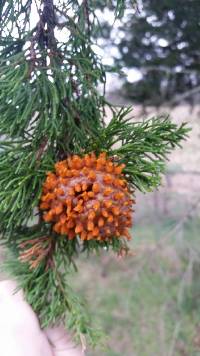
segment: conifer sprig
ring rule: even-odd
[[[92,240],[81,241],[77,235],[72,241],[65,236],[56,234],[50,223],[44,221],[39,207],[42,189],[47,171],[53,171],[55,163],[75,154],[82,157],[87,153],[93,152],[97,155],[102,152],[107,152],[108,157],[118,164],[125,163],[124,174],[130,187],[146,191],[157,187],[164,169],[164,162],[168,153],[186,137],[188,130],[184,124],[179,127],[171,122],[169,118],[157,117],[140,122],[134,122],[127,117],[129,110],[125,108],[118,112],[105,99],[106,68],[95,51],[95,34],[100,25],[96,13],[97,2],[90,0],[79,1],[75,0],[60,1],[46,0],[1,0],[0,5],[0,225],[1,242],[9,251],[6,266],[7,271],[18,281],[18,285],[25,291],[26,298],[38,315],[43,327],[62,321],[83,341],[85,335],[92,345],[99,341],[99,332],[95,331],[91,325],[91,318],[87,315],[82,303],[66,281],[68,275],[75,266],[75,259],[80,253],[112,249],[116,252],[127,251],[125,239],[115,236],[104,241]],[[126,0],[101,1],[101,6],[115,6],[116,17],[121,17],[126,7]],[[105,114],[106,104],[112,109],[113,117],[109,124],[105,124]],[[32,22],[32,10],[36,3],[37,23]],[[105,88],[101,93],[98,89],[99,83]],[[119,178],[118,187],[124,184]],[[117,208],[114,213],[119,214]],[[109,216],[110,221],[115,218]]]
[[[15,279],[18,283],[18,288],[23,289],[27,302],[31,305],[38,316],[42,327],[46,329],[49,325],[54,326],[63,323],[67,330],[71,330],[74,334],[75,340],[79,343],[86,339],[89,344],[93,347],[102,343],[103,341],[103,334],[100,328],[94,328],[90,315],[88,312],[88,307],[85,303],[70,286],[68,280],[70,275],[73,271],[73,264],[69,263],[69,259],[65,247],[65,243],[63,246],[63,240],[60,240],[53,253],[52,260],[53,267],[46,268],[46,264],[44,260],[34,269],[30,269],[28,264],[22,262],[18,259],[18,255],[13,247],[9,249],[4,267],[4,269],[10,277]]]
[[[161,177],[165,170],[165,163],[171,151],[177,146],[181,147],[180,142],[188,137],[189,129],[185,122],[178,126],[170,120],[169,116],[165,116],[153,117],[142,121],[136,122],[132,116],[132,108],[122,109],[118,111],[113,111],[113,116],[110,122],[104,127],[99,129],[97,135],[89,142],[87,146],[89,150],[104,150],[116,158],[117,162],[125,164],[124,173],[132,186],[144,192],[154,190],[161,182]]]

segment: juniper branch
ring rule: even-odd
[[[164,170],[164,161],[169,152],[185,138],[188,131],[184,125],[178,127],[167,118],[154,118],[137,124],[126,118],[129,110],[123,110],[116,114],[115,110],[97,89],[100,83],[105,85],[107,67],[103,66],[100,59],[93,49],[95,31],[99,24],[95,11],[96,7],[95,2],[89,0],[77,1],[58,1],[55,6],[53,0],[42,0],[38,9],[39,21],[31,28],[31,18],[32,0],[2,0],[0,4],[0,109],[1,113],[0,126],[0,232],[2,241],[11,253],[6,262],[7,269],[18,281],[20,287],[24,289],[27,299],[38,314],[43,327],[61,320],[69,321],[68,326],[80,337],[84,333],[92,343],[96,342],[98,336],[90,325],[90,319],[84,311],[82,303],[71,289],[65,277],[75,265],[74,258],[81,252],[98,252],[101,248],[111,249],[117,252],[127,248],[123,239],[114,238],[107,241],[85,241],[81,246],[77,237],[72,242],[65,237],[55,235],[51,225],[42,220],[38,210],[43,182],[47,171],[52,171],[56,161],[61,160],[74,153],[82,154],[93,151],[97,153],[105,151],[117,161],[126,164],[124,172],[131,186],[144,190],[151,190],[159,184],[161,175]],[[126,7],[126,0],[115,0],[107,2],[102,1],[102,6],[115,6],[116,17],[121,17]],[[107,103],[112,110],[113,118],[109,124],[105,125],[103,117]],[[32,256],[35,269],[31,269],[27,256],[33,252],[32,246],[35,242],[37,254]],[[59,39],[58,31],[65,31],[66,42]],[[53,249],[47,244],[54,239]],[[52,263],[48,263],[50,257]]]
[[[132,186],[142,191],[150,191],[158,187],[161,182],[161,177],[165,170],[165,162],[173,149],[177,146],[181,147],[179,143],[186,139],[190,130],[184,122],[179,126],[172,122],[168,116],[153,117],[147,120],[136,122],[130,116],[131,108],[125,108],[115,113],[109,124],[103,128],[99,129],[98,133],[87,145],[87,150],[105,150],[110,155],[115,157],[118,162],[125,164],[124,173]]]

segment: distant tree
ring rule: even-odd
[[[141,8],[137,12],[126,16],[122,19],[122,23],[119,27],[119,36],[115,36],[115,43],[119,50],[120,54],[119,58],[115,58],[115,63],[123,67],[139,69],[142,74],[142,79],[134,83],[130,83],[126,78],[124,81],[124,91],[125,95],[138,101],[150,103],[158,104],[164,101],[173,101],[175,94],[182,94],[191,89],[198,87],[192,91],[197,92],[200,88],[200,22],[199,18],[200,10],[200,1],[196,0],[143,0]],[[106,25],[103,35],[108,36],[108,26]]]

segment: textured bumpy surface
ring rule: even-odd
[[[59,234],[66,234],[69,239],[74,239],[78,234],[82,240],[89,240],[93,239],[100,240],[106,240],[115,237],[123,237],[130,238],[128,229],[132,224],[132,206],[134,202],[129,191],[126,181],[122,173],[124,166],[115,164],[111,159],[107,158],[106,153],[102,152],[97,158],[94,153],[86,155],[82,158],[76,155],[70,157],[55,164],[55,173],[48,171],[46,180],[43,185],[43,192],[41,198],[40,209],[45,210],[43,217],[45,221],[53,224],[53,230]]]

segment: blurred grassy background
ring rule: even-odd
[[[176,230],[176,221],[164,219],[156,224],[141,224],[134,229],[135,238],[132,242],[131,246],[136,255],[122,259],[117,258],[105,252],[102,256],[83,259],[79,264],[79,275],[75,277],[76,288],[89,300],[89,306],[95,321],[100,323],[108,336],[108,349],[104,351],[100,350],[92,351],[90,355],[101,356],[99,355],[116,356],[122,355],[129,356],[133,355],[144,356],[200,355],[200,261],[199,236],[200,220],[192,217]],[[159,236],[168,236],[163,244]],[[172,225],[175,232],[171,235]]]
[[[101,325],[108,337],[108,349],[88,352],[88,356],[195,356],[200,355],[200,248],[199,241],[200,221],[199,214],[200,200],[199,179],[200,175],[199,166],[200,150],[196,150],[199,145],[199,129],[193,130],[183,150],[177,150],[172,156],[167,169],[167,175],[163,180],[163,186],[156,192],[145,195],[136,193],[135,220],[132,240],[130,246],[134,253],[133,256],[120,259],[106,251],[100,256],[83,257],[78,261],[79,273],[72,278],[72,283],[75,287],[87,300],[95,322]],[[197,118],[193,117],[193,127],[195,127]],[[184,119],[182,114],[175,117]],[[189,151],[191,159],[187,160]]]

